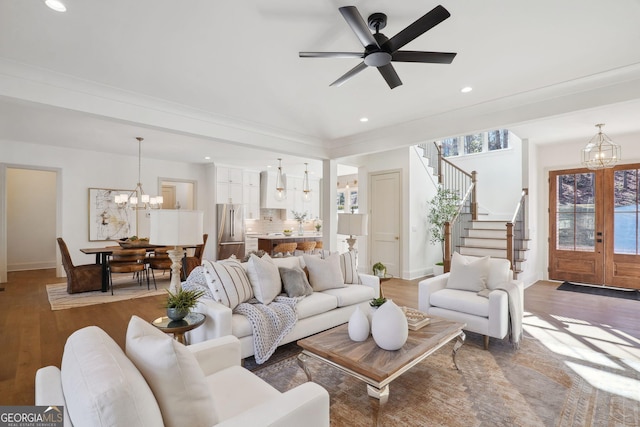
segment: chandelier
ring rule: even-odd
[[[128,207],[132,209],[158,209],[162,207],[163,200],[163,196],[157,196],[151,197],[145,193],[142,187],[141,180],[141,142],[145,139],[141,137],[136,137],[138,144],[138,182],[134,190],[130,193],[116,194],[114,200],[119,208],[124,208]]]
[[[308,169],[308,163],[304,163],[305,165],[305,169],[303,181],[302,192],[302,198],[304,202],[308,202],[311,201],[311,191],[309,182]]]
[[[281,201],[285,200],[287,196],[286,191],[285,178],[282,172],[281,163],[282,158],[278,158],[279,164],[277,173],[276,178],[275,198],[277,201]]]
[[[595,170],[615,167],[614,166],[620,161],[620,146],[616,144],[605,134],[601,130],[604,124],[598,124],[594,125],[600,130],[598,132],[582,150],[582,164],[590,170]]]

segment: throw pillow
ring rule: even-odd
[[[269,255],[265,254],[261,259],[253,254],[249,257],[247,272],[253,291],[255,298],[260,302],[264,304],[268,304],[272,302],[275,297],[281,293],[282,289],[282,284],[278,268],[274,263]]]
[[[232,309],[236,307],[239,303],[244,302],[253,297],[253,291],[250,283],[247,274],[241,264],[236,261],[225,261],[213,262],[204,260],[202,265],[204,269],[205,277],[213,295],[214,300]]]
[[[215,406],[207,384],[205,376],[193,353],[181,344],[142,319],[134,315],[129,322],[126,335],[126,354],[142,374],[157,400],[165,425],[169,427],[179,427],[189,425],[214,425],[218,423],[217,416],[214,411]]]
[[[346,284],[362,284],[361,280],[357,271],[357,260],[355,251],[349,251],[340,255],[340,259],[341,269],[345,285]]]
[[[478,292],[486,288],[487,281],[489,273],[489,256],[476,259],[467,258],[455,252],[452,258],[450,272],[446,287],[450,289],[455,289]]]
[[[340,256],[337,252],[323,259],[317,256],[304,254],[303,257],[304,261],[309,272],[309,281],[314,291],[323,291],[329,289],[345,287],[340,266]]]
[[[284,289],[288,297],[297,297],[311,295],[313,290],[307,279],[305,272],[299,267],[290,268],[282,267],[278,268],[280,274]]]
[[[293,268],[297,267],[301,267],[300,262],[301,258],[297,256],[291,256],[293,257],[273,258],[272,259],[273,263],[278,267]]]

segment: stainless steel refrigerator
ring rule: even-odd
[[[228,258],[234,254],[239,260],[245,257],[245,238],[244,215],[243,205],[239,204],[217,204],[218,243],[217,258],[219,260]]]

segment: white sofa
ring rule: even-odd
[[[505,338],[509,331],[509,301],[508,294],[499,288],[507,288],[516,289],[513,293],[520,313],[523,309],[524,291],[523,283],[513,279],[509,261],[505,259],[489,258],[484,277],[475,270],[462,271],[469,265],[482,259],[480,257],[464,256],[455,253],[452,263],[451,272],[424,280],[419,283],[419,298],[418,305],[420,310],[429,314],[455,321],[466,323],[465,330],[484,335],[484,348],[488,349],[489,337],[501,339]],[[457,265],[458,269],[455,279],[461,283],[452,286],[449,280]],[[481,286],[483,279],[486,289],[484,297],[480,294],[474,284]]]
[[[296,304],[296,309],[298,320],[294,328],[280,341],[279,345],[289,343],[347,322],[357,306],[361,305],[363,309],[367,308],[370,300],[380,296],[380,282],[378,277],[365,274],[358,274],[361,284],[348,284],[343,287],[316,292],[307,296]],[[246,358],[255,354],[252,328],[248,319],[243,315],[234,313],[230,308],[211,299],[201,299],[194,311],[206,314],[206,320],[203,325],[187,333],[188,342],[196,343],[228,335],[233,335],[239,339],[241,347],[241,357]],[[294,257],[299,259],[304,268],[304,262],[301,257]],[[274,258],[274,262],[278,262],[278,258]]]
[[[145,321],[134,316],[129,324],[126,353],[101,329],[95,326],[86,327],[75,332],[67,339],[60,368],[49,366],[37,370],[35,381],[35,405],[64,406],[64,426],[71,426],[206,426],[210,425],[229,426],[329,426],[329,394],[320,386],[310,381],[282,394],[258,377],[240,366],[240,345],[235,337],[230,336],[187,347],[170,338]]]

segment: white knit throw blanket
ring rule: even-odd
[[[261,364],[268,360],[277,348],[282,339],[295,327],[297,321],[296,304],[302,297],[292,298],[284,296],[277,296],[274,301],[267,305],[262,304],[256,301],[256,303],[241,303],[234,309],[234,313],[241,314],[247,317],[252,327],[254,344],[254,356],[257,364]]]

